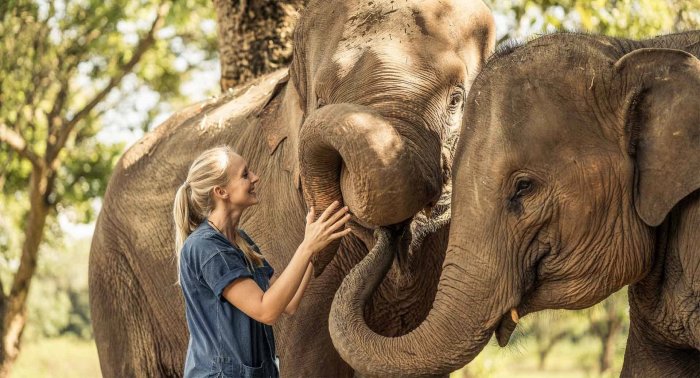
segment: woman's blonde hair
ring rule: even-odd
[[[205,151],[196,158],[190,167],[186,180],[178,189],[175,196],[173,211],[175,227],[175,249],[179,283],[180,271],[180,263],[181,251],[186,238],[209,216],[215,205],[212,195],[214,188],[218,186],[222,187],[226,186],[230,179],[228,172],[231,159],[236,153],[230,146],[220,146]],[[263,256],[253,250],[251,246],[236,232],[234,236],[234,243],[241,248],[249,265],[254,266],[263,266]]]

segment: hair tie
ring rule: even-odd
[[[190,188],[190,183],[187,181],[186,180],[183,184],[183,185],[185,188],[186,189]]]

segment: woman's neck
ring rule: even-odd
[[[218,210],[216,209],[209,214],[208,220],[214,225],[216,229],[222,233],[233,243],[234,237],[240,218],[241,212],[237,211],[233,211],[227,212],[224,210]]]

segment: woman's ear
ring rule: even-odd
[[[622,76],[622,82],[630,88],[627,97],[632,99],[627,110],[627,134],[630,154],[636,160],[634,201],[637,212],[644,222],[651,226],[659,226],[677,203],[700,187],[700,61],[694,56],[681,50],[663,49],[639,49],[624,56],[615,63],[616,73]]]
[[[228,194],[225,189],[219,186],[216,186],[215,188],[214,186],[213,193],[216,195],[214,196],[222,199],[224,199],[228,198]]]

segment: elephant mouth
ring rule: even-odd
[[[380,228],[386,228],[392,231],[398,244],[395,249],[395,259],[396,265],[401,273],[408,273],[410,262],[421,254],[426,237],[440,229],[449,225],[451,217],[450,205],[451,201],[451,181],[443,186],[440,198],[431,202],[425,207],[411,217],[401,222],[386,226],[380,227],[368,224],[353,215],[351,219],[351,225],[354,234],[362,240],[368,250],[372,250],[376,241],[373,233]]]
[[[502,315],[496,327],[495,334],[499,346],[505,347],[508,343],[512,334],[515,330],[520,319],[528,313],[538,310],[532,307],[532,300],[535,296],[537,292],[540,279],[541,265],[551,252],[551,247],[550,243],[542,243],[541,249],[539,243],[531,243],[531,247],[536,248],[538,256],[531,269],[532,270],[531,279],[518,304],[511,308]]]
[[[507,312],[503,314],[499,322],[496,327],[495,333],[497,341],[500,347],[505,347],[508,343],[512,334],[515,330],[519,321],[520,315],[521,317],[521,312],[517,310],[517,307],[514,307]]]

